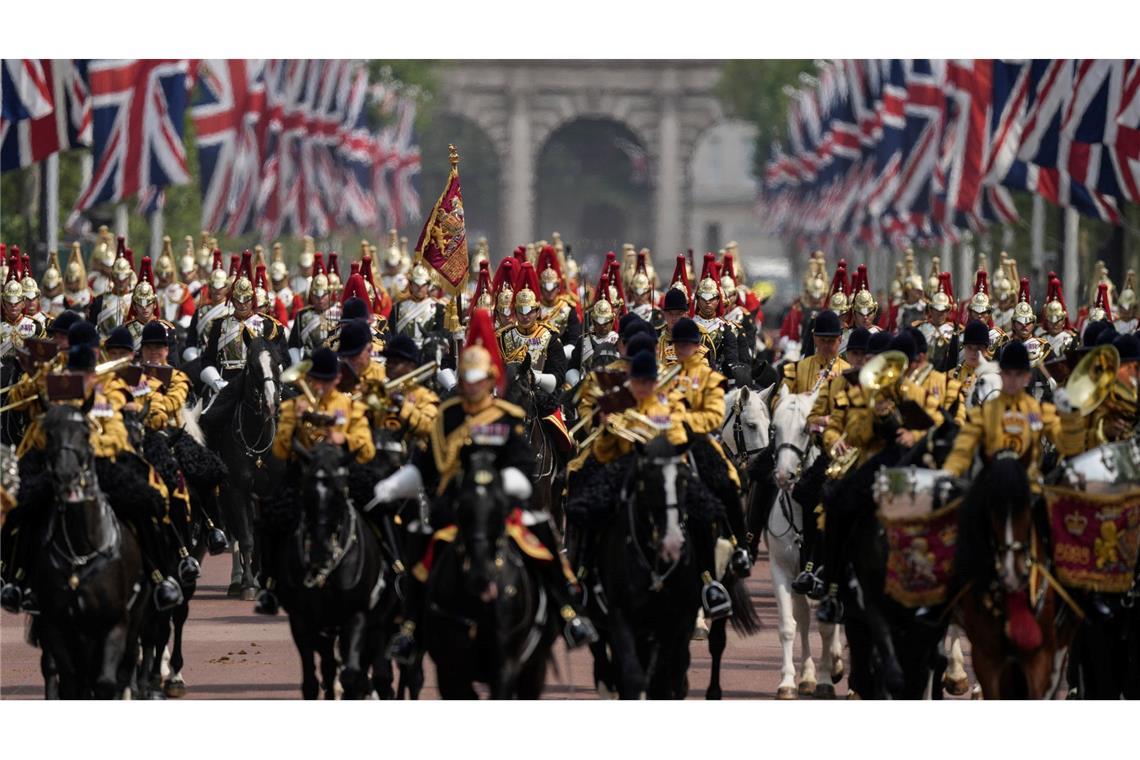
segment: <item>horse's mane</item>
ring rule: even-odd
[[[1025,469],[1018,459],[1011,457],[997,457],[982,469],[966,495],[959,511],[958,534],[955,558],[955,575],[959,582],[988,580],[993,574],[993,556],[995,549],[992,525],[993,520],[1004,521],[1007,515],[1018,516],[1029,508],[1030,498],[1029,481]]]

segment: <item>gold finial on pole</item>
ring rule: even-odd
[[[459,155],[455,145],[449,144],[448,148],[449,150],[449,159],[452,171],[457,171],[459,160]]]

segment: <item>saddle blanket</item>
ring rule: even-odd
[[[938,510],[924,515],[902,518],[887,518],[881,511],[877,514],[884,528],[888,545],[888,555],[885,590],[890,597],[909,609],[936,605],[946,601],[953,568],[956,543],[959,499]]]
[[[506,523],[506,532],[524,554],[533,559],[546,562],[553,561],[554,557],[538,538],[529,530],[525,523],[535,523],[527,518],[528,514],[516,508],[508,516]],[[453,524],[443,527],[434,533],[422,558],[412,569],[413,576],[421,582],[426,582],[437,550],[437,545],[441,543],[448,544],[455,541],[458,531],[458,526]],[[565,558],[559,555],[564,567],[568,571]]]

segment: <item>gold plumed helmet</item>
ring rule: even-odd
[[[172,242],[170,236],[164,236],[163,241],[163,249],[154,266],[155,275],[170,282],[177,282],[177,270],[174,263],[173,257]]]
[[[485,260],[490,261],[490,252],[488,240],[484,237],[480,237],[477,242],[475,249],[471,257],[470,265],[471,269],[477,270],[479,266],[479,262]]]
[[[827,286],[826,281],[822,276],[818,276],[808,282],[805,289],[806,293],[813,299],[819,299],[826,295]]]
[[[544,290],[554,290],[561,284],[559,276],[557,272],[552,267],[548,267],[539,274],[539,281]]]
[[[828,308],[839,316],[843,316],[850,309],[850,304],[846,294],[839,290],[834,293],[828,303]]]
[[[196,255],[196,263],[199,268],[204,269],[209,268],[212,262],[212,256],[214,247],[211,243],[211,236],[209,231],[202,230],[200,234],[200,240]]]
[[[80,244],[78,241],[73,241],[68,263],[64,275],[64,283],[66,288],[71,291],[78,291],[86,288],[88,284],[86,270],[83,262]]]
[[[55,250],[50,253],[48,266],[42,278],[42,284],[44,289],[51,290],[59,286],[62,281],[62,276],[58,259],[58,254]]]
[[[399,244],[397,229],[390,229],[388,246],[385,250],[383,264],[389,268],[397,268],[402,262],[403,254]]]
[[[410,282],[420,286],[425,285],[431,282],[431,274],[426,266],[421,263],[414,265],[411,271],[409,277]]]
[[[178,262],[178,269],[183,277],[188,277],[193,274],[197,268],[197,263],[195,259],[195,253],[193,237],[188,235],[184,239],[184,252]]]
[[[924,282],[922,276],[916,272],[906,276],[905,281],[905,288],[909,290],[914,289],[924,291]]]
[[[156,298],[154,288],[150,283],[145,280],[141,280],[136,286],[132,293],[132,303],[141,306],[146,306],[154,302]]]
[[[931,269],[926,281],[926,291],[928,296],[932,298],[939,292],[941,281],[940,275],[941,269],[941,261],[939,256],[933,256],[931,260]]]
[[[968,308],[970,312],[979,315],[986,315],[991,311],[992,307],[989,296],[985,292],[979,291],[974,294],[970,299]]]
[[[98,230],[98,239],[93,252],[93,261],[105,266],[111,266],[115,263],[116,249],[115,237],[111,233],[106,225],[101,225]]]
[[[21,303],[24,299],[24,291],[22,283],[15,279],[10,279],[4,284],[3,293],[3,300],[8,303],[13,304]]]
[[[538,299],[535,293],[528,287],[524,287],[515,295],[514,304],[514,308],[519,311],[525,314],[538,305]]]
[[[273,282],[279,282],[286,279],[288,275],[288,268],[284,261],[283,256],[282,243],[276,242],[272,245],[271,262],[268,270],[270,278]]]
[[[236,303],[246,303],[252,300],[255,296],[255,290],[253,284],[243,272],[234,281],[231,292],[231,299]],[[317,279],[315,276],[314,281],[314,287]]]
[[[641,295],[649,291],[651,286],[649,277],[646,272],[638,271],[633,276],[631,283],[631,289],[636,295]]]
[[[494,299],[492,295],[488,290],[485,290],[480,294],[475,307],[489,310],[494,308]]]
[[[458,363],[458,375],[467,382],[477,382],[497,375],[497,370],[494,365],[490,352],[483,345],[472,345],[464,348],[460,355]]]
[[[566,266],[565,270],[567,274],[568,279],[577,280],[579,276],[579,267],[577,262],[572,256],[566,259]]]
[[[228,276],[226,271],[222,269],[216,269],[211,272],[209,283],[209,287],[217,290],[221,290],[226,288],[228,284]]]
[[[1118,309],[1130,311],[1136,306],[1137,300],[1135,289],[1135,271],[1130,269],[1127,273],[1124,285],[1120,292],[1116,302]]]
[[[1014,308],[1012,318],[1014,322],[1025,324],[1033,324],[1036,320],[1036,315],[1030,302],[1029,283],[1029,278],[1021,278],[1020,283],[1020,289],[1017,303]]]
[[[302,268],[307,268],[313,266],[316,251],[314,239],[310,236],[306,235],[303,239],[303,249],[299,257],[299,263]]]
[[[125,257],[118,257],[114,262],[112,269],[112,278],[117,281],[123,281],[132,277],[133,271],[130,264]]]
[[[605,299],[599,299],[591,309],[591,316],[594,322],[601,324],[612,323],[614,316],[614,312],[611,304]]]
[[[40,297],[40,289],[38,284],[33,277],[29,275],[22,280],[22,289],[25,300],[38,300]]]
[[[504,316],[510,316],[513,308],[514,296],[513,290],[509,286],[504,284],[501,288],[497,298],[497,307],[500,314]]]
[[[852,308],[857,312],[865,316],[873,315],[878,310],[878,305],[874,297],[870,291],[866,289],[860,289],[854,296],[852,300]]]
[[[309,292],[310,297],[320,298],[326,295],[330,289],[330,283],[327,275],[322,272],[313,276],[310,281]]]
[[[930,308],[940,312],[946,311],[950,309],[952,305],[949,296],[942,290],[940,289],[931,296],[929,303]]]

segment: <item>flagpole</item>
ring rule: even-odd
[[[1031,265],[1035,281],[1044,282],[1045,257],[1044,253],[1045,219],[1046,215],[1044,197],[1035,193],[1032,197],[1032,212],[1030,230],[1031,254]]]
[[[41,234],[46,242],[46,247],[41,262],[45,270],[49,252],[59,250],[59,153],[53,153],[45,159],[43,181],[41,187]]]
[[[1065,301],[1074,312],[1082,305],[1079,299],[1080,290],[1079,285],[1079,260],[1078,249],[1080,216],[1074,208],[1066,208],[1064,214],[1063,280],[1065,293]]]
[[[162,250],[164,231],[164,208],[159,206],[150,214],[150,226],[151,230],[150,253],[151,259],[156,261]]]
[[[128,209],[125,202],[121,202],[115,205],[115,220],[114,225],[116,235],[129,239],[128,231],[129,223]]]

